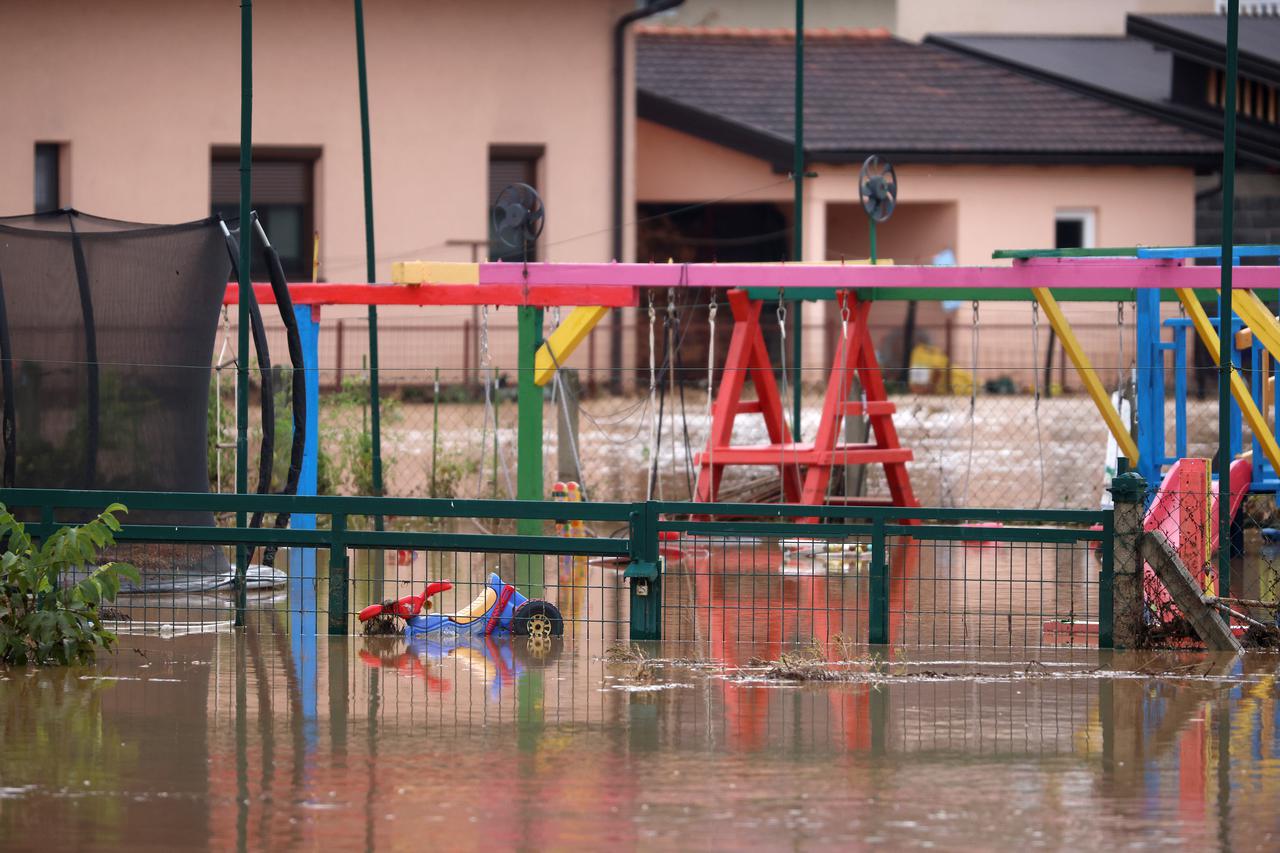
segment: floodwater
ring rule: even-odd
[[[775,679],[751,660],[729,668],[695,643],[648,648],[649,662],[607,662],[604,641],[564,640],[543,651],[509,639],[454,646],[410,645],[400,638],[330,638],[250,630],[174,637],[123,636],[120,651],[85,669],[0,669],[0,844],[9,849],[527,849],[936,848],[952,850],[1187,846],[1235,850],[1280,848],[1280,657],[1118,656],[1078,649],[970,652],[854,650],[839,682],[801,683]]]

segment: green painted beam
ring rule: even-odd
[[[859,299],[865,301],[933,301],[1032,302],[1034,298],[1030,289],[1008,288],[888,288],[860,288],[855,291]],[[1136,296],[1133,289],[1108,288],[1063,288],[1052,291],[1058,302],[1133,302]],[[792,288],[787,291],[789,297],[794,294],[797,299],[808,301],[832,301],[840,291],[829,288]],[[769,288],[747,288],[748,295],[754,299],[774,299],[778,290]],[[1203,288],[1194,291],[1203,302],[1217,301],[1217,291]],[[1174,303],[1178,301],[1175,293],[1170,289],[1161,289],[1161,301]]]
[[[1032,249],[996,250],[992,252],[992,259],[1066,258],[1117,257],[1137,257],[1138,247],[1095,247],[1093,248]]]
[[[523,501],[541,501],[543,496],[543,389],[536,384],[536,353],[542,343],[542,309],[522,305],[517,309],[518,325],[518,400],[517,499]],[[523,555],[516,561],[516,584],[528,597],[539,597],[542,593],[542,560]],[[517,522],[517,532],[522,535],[536,536],[542,532],[543,521],[522,517]]]

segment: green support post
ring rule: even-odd
[[[658,515],[654,502],[637,504],[630,514],[629,544],[630,560],[623,576],[629,581],[630,641],[657,641],[661,639],[662,586],[662,566],[658,538]]]
[[[793,177],[794,185],[793,248],[793,261],[803,262],[803,212],[805,167],[804,144],[804,0],[795,0],[795,77],[794,110]],[[793,322],[792,343],[793,414],[792,421],[793,441],[799,442],[801,438],[803,333],[802,314],[803,302],[797,300],[792,303]]]
[[[1235,155],[1236,145],[1236,103],[1237,97],[1239,0],[1229,0],[1228,6],[1224,114],[1224,142],[1222,192],[1220,281],[1220,332],[1218,466],[1220,493],[1228,497],[1220,499],[1221,505],[1229,506],[1229,471],[1231,463],[1231,405],[1230,379],[1232,367],[1232,348],[1235,338],[1232,333],[1232,295]],[[1231,534],[1231,512],[1220,512],[1218,595],[1230,596]]]
[[[542,309],[528,306],[517,307],[518,329],[518,403],[517,500],[541,500],[543,496],[543,390],[535,382],[535,355],[542,342]],[[516,584],[526,596],[535,597],[542,595],[542,562],[538,557],[520,554],[517,558]],[[519,519],[516,532],[523,535],[540,535],[543,529],[543,521],[534,519]]]
[[[251,258],[252,230],[250,226],[251,206],[252,134],[252,0],[242,0],[241,33],[241,118],[239,219],[240,229],[238,272],[237,411],[236,458],[236,494],[248,494],[249,325],[249,297],[251,284]],[[236,546],[236,590],[235,627],[244,626],[247,601],[244,578],[247,568],[248,550],[243,543]],[[242,528],[247,526],[247,513],[240,509],[236,514],[236,526]]]
[[[345,635],[348,630],[348,597],[349,575],[346,547],[343,538],[347,520],[345,515],[335,513],[332,517],[329,550],[329,580],[328,631],[329,635]]]
[[[362,148],[363,184],[366,255],[366,281],[371,284],[376,282],[376,260],[371,165],[371,149],[363,8],[362,0],[354,0]],[[380,417],[380,389],[378,339],[378,314],[376,305],[369,305],[367,311],[369,331],[369,361],[371,452],[371,474],[374,494],[380,496],[384,493]],[[374,516],[375,530],[383,530],[383,516]]]
[[[871,545],[871,561],[869,569],[869,590],[868,615],[869,631],[868,642],[872,645],[887,645],[889,641],[889,596],[887,540],[884,519],[878,518],[874,521]]]

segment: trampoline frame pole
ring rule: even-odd
[[[236,494],[248,493],[248,428],[249,384],[248,361],[249,337],[249,302],[251,283],[251,255],[252,231],[249,227],[251,206],[252,132],[252,0],[241,0],[241,120],[239,220],[241,228],[238,268],[237,413],[236,453]],[[236,546],[236,592],[235,627],[243,627],[245,623],[246,597],[245,584],[247,549],[243,543]],[[247,526],[247,514],[243,508],[236,511],[236,525],[240,528]]]

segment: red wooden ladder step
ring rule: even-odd
[[[896,403],[884,399],[883,401],[849,401],[844,404],[844,415],[857,417],[868,416],[893,415],[896,411]]]
[[[838,341],[818,427],[811,441],[794,443],[783,414],[783,404],[763,337],[760,320],[762,304],[738,290],[728,292],[735,323],[722,379],[713,406],[711,432],[706,450],[696,457],[699,472],[695,501],[715,502],[726,466],[770,466],[779,468],[785,502],[819,505],[827,502],[856,505],[918,506],[905,465],[914,458],[910,449],[901,447],[892,416],[897,408],[887,395],[867,323],[870,303],[860,302],[850,294],[841,296],[849,311],[848,335]],[[835,466],[882,464],[890,492],[888,498],[830,497],[826,494]],[[731,441],[738,414],[762,414],[769,440],[768,444],[736,446]],[[843,419],[847,416],[867,418],[871,440],[863,444],[841,444]],[[854,377],[861,383],[864,398],[855,402],[848,399]],[[755,389],[756,399],[741,399],[748,378]]]

